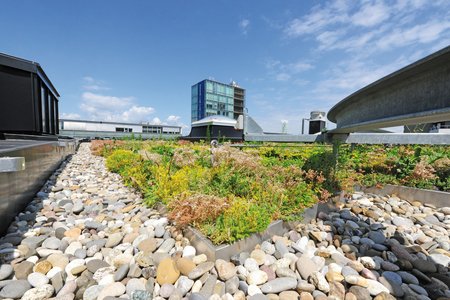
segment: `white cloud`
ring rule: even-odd
[[[388,6],[384,0],[355,1],[341,2],[330,1],[312,8],[306,15],[295,18],[286,24],[284,34],[289,37],[294,38],[314,39],[319,45],[318,50],[327,51],[339,49],[350,52],[366,52],[367,56],[380,51],[387,51],[417,43],[430,43],[442,39],[449,39],[450,23],[450,16],[447,12],[450,8],[450,1],[401,0],[391,1]],[[421,12],[434,8],[435,13],[425,15]]]
[[[268,60],[265,65],[268,70],[270,75],[271,75],[278,81],[287,81],[293,78],[297,81],[300,80],[299,82],[306,82],[302,79],[295,78],[297,74],[307,71],[314,68],[314,66],[306,62],[302,61],[298,61],[291,63],[284,64],[277,60]]]
[[[98,94],[90,92],[85,92],[82,94],[82,98],[85,103],[89,103],[89,107],[90,106],[97,108],[104,108],[108,109],[113,108],[121,108],[129,106],[132,102],[134,98],[132,97],[120,97]]]
[[[100,90],[108,90],[104,81],[94,79],[94,78],[86,75],[83,79],[85,84],[81,87],[86,91],[81,94],[81,100],[80,109],[87,115],[87,119],[102,121],[129,122],[141,122],[148,121],[150,116],[155,112],[154,108],[147,106],[142,106],[135,103],[135,98],[130,96],[124,97],[113,96],[98,92]]]
[[[59,117],[59,118],[64,119],[70,119],[74,120],[79,119],[82,117],[79,114],[75,113],[61,113]]]
[[[179,122],[181,118],[180,116],[171,115],[167,118],[167,122],[172,123],[177,123]]]
[[[84,78],[83,76],[84,85],[82,86],[84,90],[92,91],[109,90],[109,86],[108,88],[103,81],[94,79],[93,77],[89,76],[85,76]]]
[[[144,122],[148,117],[150,115],[154,113],[154,109],[151,107],[139,106],[133,105],[129,110],[122,112],[121,117],[122,121],[137,122]]]
[[[351,21],[356,25],[368,27],[376,25],[384,21],[389,18],[390,10],[389,8],[385,6],[383,2],[371,3],[369,2],[362,6],[360,10],[351,17]]]
[[[248,28],[250,24],[250,20],[246,19],[244,19],[239,22],[239,26],[243,34],[246,35],[248,32]]]
[[[289,74],[285,73],[281,73],[277,74],[275,78],[276,78],[277,81],[286,81],[290,79],[292,77]]]
[[[437,40],[441,37],[442,33],[450,29],[450,21],[433,20],[426,23],[420,24],[410,28],[396,29],[389,34],[383,38],[378,40],[376,44],[379,49],[383,50],[401,47],[411,44],[416,43],[429,43],[433,41]]]
[[[347,12],[349,8],[348,4],[344,1],[333,1],[323,6],[319,5],[314,7],[310,13],[306,15],[299,18],[296,18],[289,22],[289,23],[285,29],[285,34],[291,37],[296,37],[311,34],[318,32],[322,30],[326,27],[334,24],[347,22],[349,18]]]
[[[150,123],[154,125],[161,125],[162,123],[162,122],[158,117],[154,117],[152,121]]]

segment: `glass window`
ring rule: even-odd
[[[206,90],[212,92],[213,90],[213,83],[209,81],[206,81]]]
[[[45,90],[42,86],[41,88],[41,107],[42,125],[42,130],[44,133],[48,131],[47,124],[47,110],[46,106],[47,102]]]

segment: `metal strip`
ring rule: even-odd
[[[16,172],[25,170],[25,158],[23,157],[0,157],[0,173],[11,172]]]

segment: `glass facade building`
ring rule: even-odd
[[[210,80],[204,80],[192,86],[191,91],[191,121],[193,122],[204,118],[208,116],[217,115],[225,116],[231,118],[237,119],[238,116],[243,113],[244,103],[244,96],[245,90],[239,87],[234,83],[230,84],[230,85]]]

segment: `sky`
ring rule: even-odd
[[[235,81],[246,90],[246,105],[249,114],[268,132],[281,132],[284,122],[289,133],[300,134],[302,118],[308,118],[310,111],[317,110],[326,112],[338,102],[359,89],[389,74],[450,44],[450,0],[311,1],[291,0],[280,1],[258,0],[238,1],[212,0],[120,1],[115,0],[77,1],[4,0],[0,12],[0,52],[38,62],[42,67],[61,95],[59,109],[61,118],[126,122],[145,122],[183,126],[184,135],[190,131],[191,86],[205,78],[227,83]],[[333,128],[334,124],[327,122],[327,128]]]

